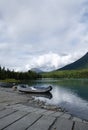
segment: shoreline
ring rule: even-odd
[[[47,104],[46,106],[45,102],[38,100],[36,100],[31,96],[29,94],[21,93],[17,91],[15,91],[11,88],[6,88],[0,87],[0,105],[9,106],[17,104],[21,104],[27,106],[36,108],[48,110],[57,112],[61,112],[65,114],[68,114],[72,117],[70,118],[74,117],[78,119],[78,120],[82,120],[86,122],[88,122],[88,120],[82,119],[76,116],[74,116],[68,112],[64,109],[61,108],[61,107],[54,105],[49,105]]]
[[[3,103],[1,104],[6,103],[8,105],[12,104],[16,104],[21,103],[27,106],[31,106],[39,108],[43,108],[49,110],[58,111],[62,112],[66,112],[64,108],[63,110],[61,107],[55,105],[45,104],[45,102],[43,101],[38,100],[40,99],[35,100],[35,98],[33,96],[37,95],[35,94],[29,94],[25,93],[27,94],[20,92],[16,91],[18,90],[13,90],[13,88],[10,88],[0,87],[0,104]]]

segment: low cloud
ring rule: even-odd
[[[62,55],[50,52],[51,53],[44,54],[40,56],[36,56],[32,58],[26,66],[25,66],[27,70],[33,68],[41,68],[41,70],[45,71],[49,71],[58,69],[66,65],[75,61],[80,58],[82,54],[79,55],[79,53],[74,53],[73,55],[69,54],[70,55]]]

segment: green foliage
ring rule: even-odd
[[[86,70],[69,70],[59,71],[55,71],[44,73],[42,73],[42,77],[45,78],[88,78],[88,69],[84,69]]]
[[[8,68],[6,71],[5,67],[1,68],[3,67],[0,67],[0,79],[3,80],[8,79],[12,80],[10,79],[14,80],[12,79],[17,80],[27,80],[36,79],[42,77],[40,75],[36,73],[31,71],[25,72],[14,72],[14,70],[12,71],[11,72]]]
[[[0,80],[0,82],[12,83],[16,83],[20,82],[20,80],[12,79],[3,79],[5,80]]]

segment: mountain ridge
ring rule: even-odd
[[[79,59],[74,62],[63,67],[57,70],[57,71],[60,70],[71,70],[84,69],[88,69],[88,51],[86,54]]]
[[[43,71],[37,68],[31,68],[30,70],[37,73],[42,73]]]

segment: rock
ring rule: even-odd
[[[13,86],[12,88],[14,92],[15,91],[17,90],[17,86]]]

